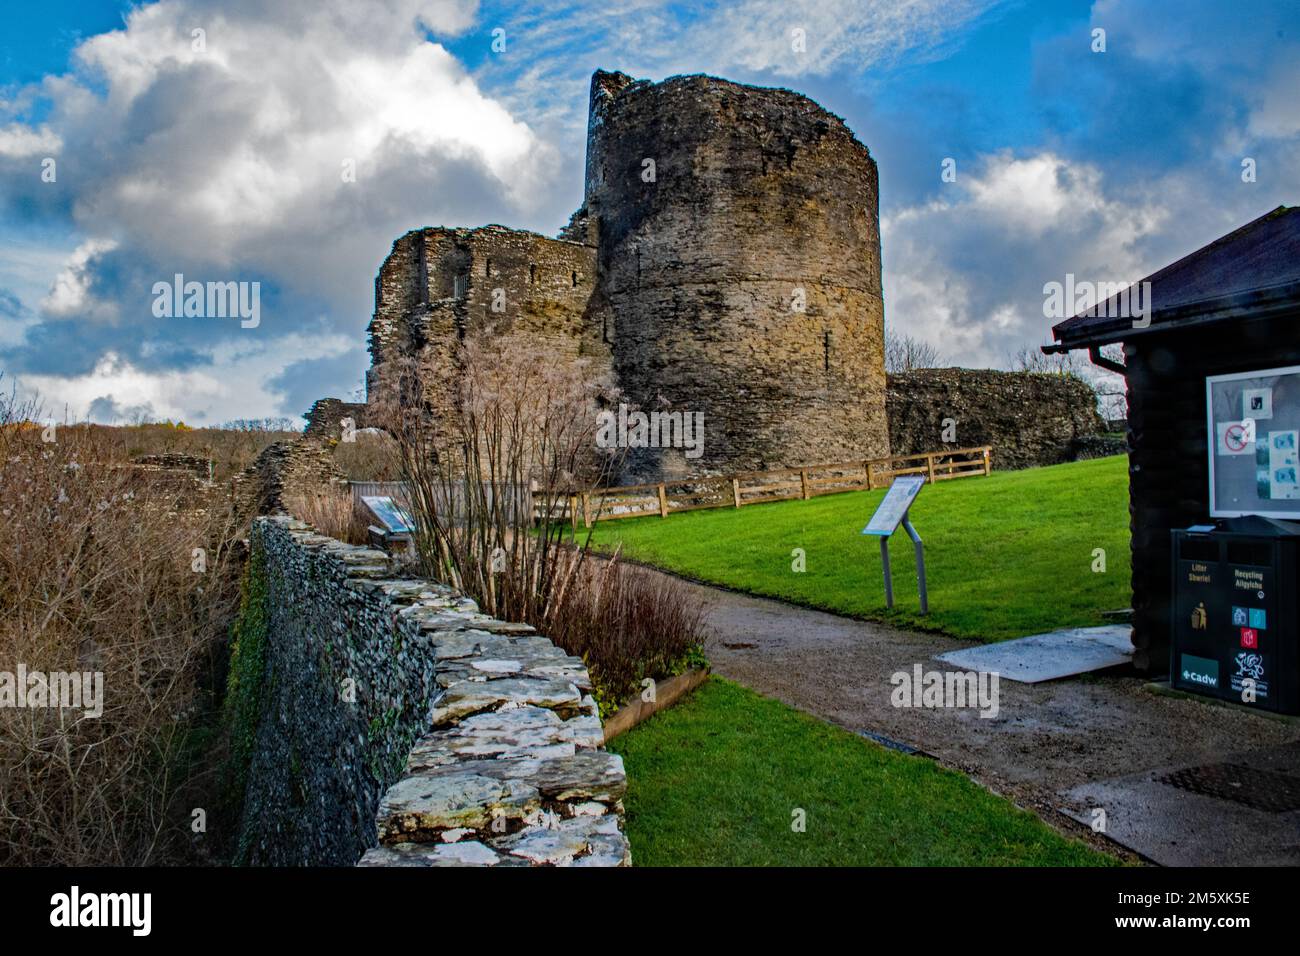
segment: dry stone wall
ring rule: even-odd
[[[331,490],[346,491],[348,486],[347,478],[334,463],[332,446],[324,440],[304,436],[296,439],[276,441],[267,446],[249,466],[231,479],[231,495],[237,511],[246,521],[257,515],[283,511],[285,495],[313,494]]]
[[[627,865],[631,857],[621,826],[626,783],[621,758],[602,749],[602,728],[585,666],[527,626],[490,619],[469,599],[430,581],[400,577],[400,569],[384,552],[342,544],[287,516],[257,518],[252,533],[253,567],[262,566],[265,583],[264,695],[246,790],[242,827],[242,857],[248,863],[280,865]]]
[[[1095,440],[1105,427],[1096,409],[1096,394],[1087,383],[1075,377],[1041,373],[945,368],[918,370],[889,377],[887,402],[891,445],[895,455],[929,452],[948,447],[992,446],[992,464],[995,469],[1011,469],[1054,464],[1107,453],[1120,453],[1124,448]],[[945,432],[950,420],[953,430]]]
[[[304,433],[306,437],[323,441],[339,440],[344,433],[343,422],[350,419],[355,430],[370,427],[370,409],[366,403],[349,403],[333,398],[324,398],[315,402],[305,416],[308,423]]]

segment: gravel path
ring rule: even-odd
[[[921,663],[925,671],[948,669],[933,656],[974,644],[942,636],[901,630],[692,583],[686,585],[709,600],[707,621],[712,633],[706,650],[716,673],[853,731],[878,733],[921,750],[1026,808],[1033,809],[1055,827],[1115,851],[1115,846],[1059,812],[1068,803],[1059,793],[1077,785],[1156,767],[1222,758],[1226,754],[1300,739],[1300,725],[1236,709],[1155,694],[1134,674],[1093,675],[1032,685],[1000,680],[1000,711],[996,719],[979,718],[977,709],[910,709],[892,707],[890,675]]]

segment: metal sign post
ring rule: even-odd
[[[925,481],[924,476],[902,476],[895,479],[886,495],[861,534],[879,536],[883,572],[886,606],[891,609],[894,605],[891,567],[888,546],[889,539],[900,524],[914,543],[921,614],[928,614],[928,593],[922,540],[909,519],[911,505]]]
[[[921,614],[928,614],[928,598],[926,573],[922,540],[908,518],[910,512],[904,514],[901,524],[914,544]],[[882,539],[882,543],[887,544],[887,539]]]

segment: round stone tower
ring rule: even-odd
[[[607,332],[623,392],[643,410],[703,414],[703,447],[633,450],[627,478],[639,480],[867,458],[888,454],[876,165],[842,121],[803,96],[786,90],[757,88],[704,76],[671,77],[660,84],[599,71],[592,78],[585,198],[581,227],[598,250],[597,283],[614,316]]]

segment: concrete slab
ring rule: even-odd
[[[1300,866],[1300,809],[1278,812],[1265,807],[1295,806],[1300,790],[1300,741],[1285,745],[1226,756],[1215,756],[1198,763],[1172,766],[1080,785],[1063,793],[1063,813],[1091,827],[1098,807],[1105,811],[1105,834],[1127,848],[1159,864],[1170,866],[1236,865]],[[1186,789],[1188,781],[1200,781],[1202,793]],[[1232,794],[1229,798],[1207,794]]]
[[[1037,683],[1108,668],[1130,662],[1132,654],[1129,626],[1125,624],[1068,629],[940,654],[935,659],[961,669],[997,673],[1004,679],[1025,683]]]

